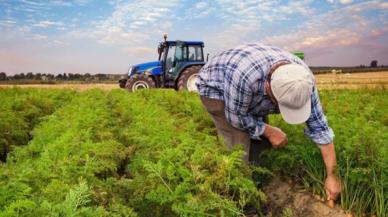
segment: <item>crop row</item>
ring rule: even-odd
[[[388,212],[388,156],[388,100],[388,92],[383,90],[340,90],[336,91],[322,91],[321,100],[330,125],[336,134],[335,143],[339,168],[339,173],[342,179],[343,189],[340,201],[343,208],[352,212],[359,216],[367,213],[378,216],[385,216]],[[292,126],[284,123],[279,116],[271,118],[271,122],[285,131],[289,137],[290,144],[282,151],[271,150],[263,155],[267,160],[265,165],[286,175],[294,177],[318,195],[325,196],[323,181],[325,176],[325,169],[318,149],[303,134],[303,126]]]
[[[196,96],[188,93],[178,95],[169,91],[141,92],[129,95],[122,91],[113,91],[109,93],[98,90],[91,90],[75,96],[71,102],[58,109],[34,128],[32,140],[27,145],[16,149],[11,152],[6,164],[0,164],[0,216],[233,216],[240,215],[244,206],[248,204],[258,207],[265,198],[264,194],[258,190],[250,178],[252,171],[240,160],[243,153],[241,149],[230,152],[218,141],[210,120],[200,105]]]
[[[0,216],[240,216],[246,204],[259,208],[266,196],[256,186],[273,171],[292,177],[314,192],[324,197],[323,181],[325,176],[324,169],[319,150],[303,134],[303,126],[294,126],[284,123],[279,116],[272,117],[270,123],[285,130],[289,138],[289,145],[283,150],[269,150],[261,156],[264,161],[262,167],[249,167],[241,161],[242,148],[227,152],[222,140],[218,139],[211,120],[201,105],[197,95],[191,93],[162,90],[141,91],[131,94],[118,90],[107,92],[93,90],[80,93],[70,91],[9,89],[0,91],[0,95],[5,103],[1,105],[0,121],[1,143],[13,148],[6,163],[0,164]],[[336,134],[335,141],[340,174],[343,182],[343,191],[340,201],[342,207],[360,216],[366,213],[380,217],[385,216],[388,210],[388,111],[387,90],[339,90],[321,92],[321,100],[330,125]],[[255,181],[251,178],[255,171]]]
[[[75,93],[74,91],[64,90],[53,90],[47,91],[40,89],[23,89],[14,88],[10,89],[1,89],[0,94],[1,103],[0,104],[0,161],[6,161],[7,153],[9,152],[17,146],[26,145],[32,136],[31,133],[32,129],[41,121],[43,117],[52,113],[58,108],[71,100]]]

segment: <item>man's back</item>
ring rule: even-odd
[[[302,60],[290,53],[282,50],[276,47],[255,43],[257,44],[248,44],[236,47],[225,51],[212,57],[210,61],[201,69],[197,83],[198,89],[200,95],[215,99],[224,100],[225,88],[233,82],[231,81],[247,82],[247,85],[251,87],[253,92],[258,94],[264,90],[264,82],[271,67],[277,62],[285,60],[308,67]]]

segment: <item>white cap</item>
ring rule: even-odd
[[[271,88],[272,92],[278,103],[280,112],[283,118],[287,123],[294,124],[299,124],[305,122],[309,117],[311,113],[311,98],[313,86],[313,77],[310,71],[301,65],[295,64],[292,63],[280,66],[274,71],[271,77]]]

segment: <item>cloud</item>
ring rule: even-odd
[[[122,28],[129,28],[129,30],[136,30],[147,25],[152,25],[146,29],[152,31],[151,27],[155,27],[167,19],[173,18],[173,11],[180,1],[174,0],[166,2],[162,2],[155,0],[143,0],[145,1],[140,1],[120,3],[117,4],[112,14],[106,19],[99,22],[96,27],[99,29],[106,29],[106,27],[111,26]]]
[[[383,2],[380,4],[380,8],[383,9],[388,9],[388,2]]]
[[[378,39],[383,37],[387,37],[388,27],[379,27],[375,26],[374,20],[367,17],[368,12],[372,11],[376,14],[376,10],[381,10],[381,5],[379,1],[370,1],[368,2],[356,3],[346,7],[335,9],[315,17],[307,21],[304,25],[300,26],[297,30],[274,36],[268,36],[262,41],[265,43],[275,45],[291,51],[296,50],[304,50],[310,57],[309,61],[313,64],[322,61],[321,56],[331,56],[336,59],[327,59],[329,65],[331,61],[340,63],[336,58],[342,58],[335,54],[342,53],[346,50],[353,50],[354,55],[355,49],[374,50],[379,50],[384,49],[381,45]],[[351,58],[347,56],[347,61],[351,63]],[[358,61],[354,59],[353,61]]]
[[[17,22],[15,20],[11,19],[3,19],[5,20],[0,20],[0,26],[9,27],[13,27]]]
[[[38,7],[44,6],[46,4],[43,2],[34,1],[28,0],[21,0],[19,1],[25,5],[33,6]]]
[[[340,3],[343,4],[348,4],[352,3],[352,0],[340,0]]]
[[[47,40],[47,36],[38,34],[36,35],[35,35],[31,38],[34,40],[38,41]]]
[[[175,12],[181,3],[177,0],[172,0],[167,2],[163,2],[156,0],[145,0],[141,1],[126,2],[118,1],[110,2],[115,6],[112,12],[108,17],[95,22],[93,28],[81,30],[72,31],[68,34],[77,38],[91,38],[104,45],[120,46],[122,51],[127,54],[136,55],[136,52],[140,52],[141,54],[145,54],[156,53],[155,48],[156,50],[155,40],[171,29],[176,18]]]
[[[344,5],[349,4],[353,2],[352,0],[327,0],[327,2],[333,4],[338,2]]]
[[[204,2],[198,2],[197,4],[196,2],[195,8],[200,9],[198,10],[202,10],[206,8],[207,6],[208,8],[208,3]]]
[[[55,21],[43,20],[45,21],[39,21],[39,22],[32,25],[32,26],[44,28],[48,28],[54,26],[64,26],[64,23]]]
[[[360,39],[360,35],[359,35],[353,31],[348,30],[344,29],[340,29],[338,30],[334,30],[330,32],[328,32],[324,35],[318,36],[306,36],[301,43],[301,47],[318,48],[324,48],[341,47],[353,45],[359,43]]]
[[[254,0],[243,1],[225,0],[217,0],[218,6],[217,4],[218,17],[225,21],[226,25],[226,29],[209,38],[210,41],[218,45],[218,49],[224,49],[240,43],[244,43],[257,40],[257,35],[262,34],[264,25],[274,25],[283,21],[294,19],[298,17],[308,17],[316,11],[309,5],[313,1],[309,0],[305,0],[297,2],[293,1],[279,6],[279,2],[271,0],[258,1]]]

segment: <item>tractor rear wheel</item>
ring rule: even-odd
[[[179,90],[186,90],[194,92],[198,92],[196,85],[195,85],[198,75],[199,72],[202,67],[203,66],[197,65],[188,67],[182,72],[178,81],[177,88]]]
[[[140,74],[136,74],[138,75],[134,75],[129,78],[128,78],[127,82],[125,86],[128,90],[130,92],[134,92],[137,90],[142,89],[155,88],[155,83],[153,79],[149,76],[144,75]]]

